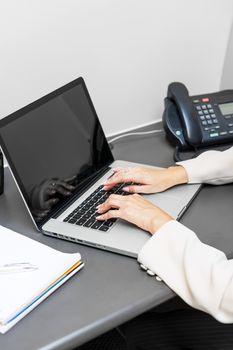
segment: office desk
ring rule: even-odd
[[[29,314],[7,333],[0,336],[0,350],[71,349],[107,331],[149,309],[173,297],[174,293],[162,282],[158,282],[155,278],[150,277],[140,269],[135,259],[57,239],[44,236],[36,231],[25,208],[21,198],[17,191],[8,169],[5,169],[5,192],[0,198],[0,220],[1,224],[49,246],[65,252],[73,252],[80,251],[83,260],[86,264],[84,269],[67,282]],[[233,194],[233,184],[219,187],[205,186],[185,214],[181,221],[196,232],[203,241],[221,249],[231,256],[233,249],[233,236],[232,232],[233,222],[232,208]],[[165,140],[164,134],[137,138],[123,139],[114,146],[113,152],[116,158],[157,165],[165,167],[173,163],[172,157],[173,149]]]

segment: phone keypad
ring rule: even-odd
[[[216,137],[220,136],[219,130],[218,130],[220,127],[218,119],[215,114],[214,111],[212,104],[199,104],[195,106],[203,130],[209,132],[209,137],[213,138]]]

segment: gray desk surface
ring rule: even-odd
[[[1,224],[54,248],[66,252],[80,252],[86,265],[83,270],[66,283],[8,332],[4,335],[0,335],[0,350],[71,349],[157,305],[173,297],[173,292],[164,284],[148,276],[142,271],[134,259],[68,242],[44,236],[35,230],[9,173],[6,168],[5,185],[5,192],[0,198],[0,220]],[[181,220],[186,225],[195,231],[203,241],[225,251],[229,256],[233,250],[233,237],[232,233],[233,221],[232,209],[233,191],[233,184],[219,187],[205,186],[194,201]],[[173,164],[172,156],[173,150],[165,141],[165,135],[161,134],[144,137],[127,139],[117,143],[113,150],[116,159],[124,159],[162,166],[167,166]]]

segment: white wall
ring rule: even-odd
[[[161,118],[164,97],[168,83],[175,80],[188,84],[191,94],[217,90],[220,84],[222,70],[233,13],[233,1],[229,0],[25,0],[0,0],[0,117],[4,116],[68,82],[80,76],[84,77],[106,133],[110,134],[157,120]]]
[[[223,89],[233,89],[233,64],[232,66],[233,60],[233,23],[232,25],[228,42],[225,58],[223,67],[223,71],[222,76],[220,88]]]

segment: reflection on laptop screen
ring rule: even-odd
[[[6,118],[0,131],[3,147],[11,167],[17,174],[17,180],[26,199],[28,205],[37,223],[45,219],[53,211],[59,207],[71,196],[76,193],[89,177],[113,161],[112,155],[100,124],[83,84],[79,83],[68,88],[58,90],[56,96],[52,93],[34,103],[23,109]]]

